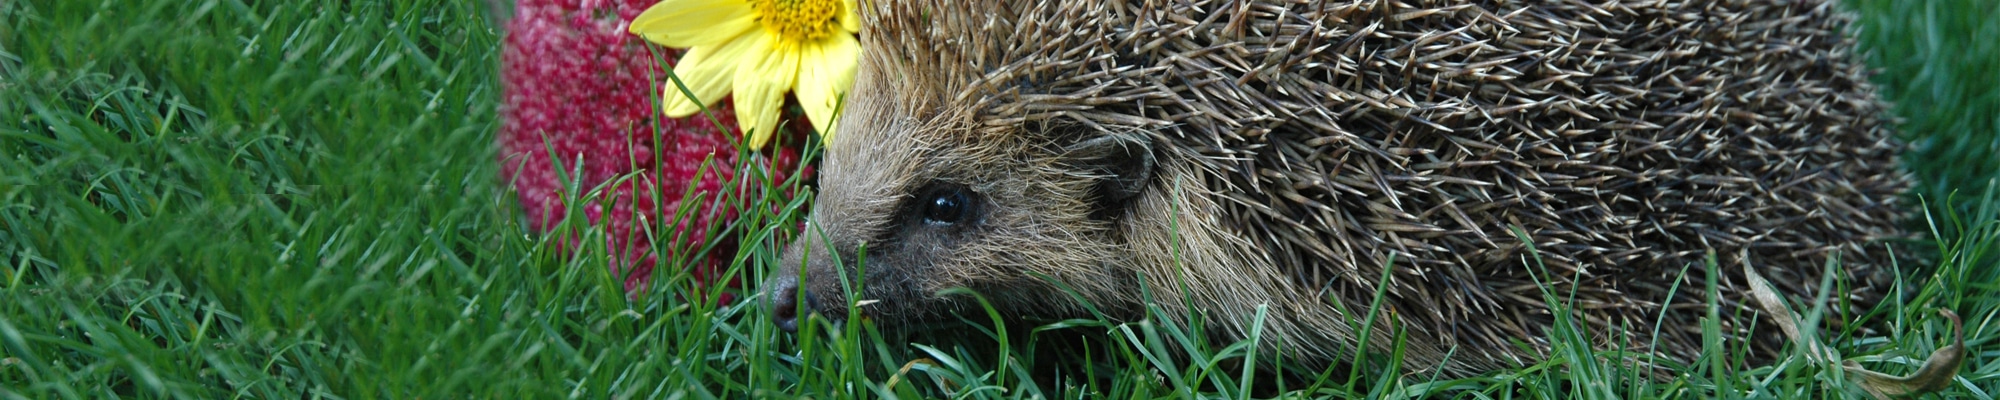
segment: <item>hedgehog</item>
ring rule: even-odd
[[[1714,301],[1729,339],[1748,341],[1753,357],[1773,357],[1783,339],[1752,332],[1757,307],[1746,303],[1743,275],[1711,272],[1705,263],[1753,268],[1796,302],[1823,294],[1860,310],[1882,301],[1893,243],[1911,237],[1898,197],[1910,184],[1897,159],[1900,148],[1844,28],[1852,21],[1831,0],[1684,2],[1634,1],[1000,0],[879,0],[862,4],[864,56],[819,170],[822,175],[805,230],[785,251],[764,290],[777,324],[792,330],[811,313],[839,321],[852,303],[879,325],[925,324],[981,305],[952,287],[969,289],[1010,319],[1043,320],[1099,315],[1124,322],[1147,318],[1151,306],[1175,324],[1194,323],[1223,340],[1261,330],[1260,351],[1319,366],[1400,345],[1406,368],[1458,376],[1529,364],[1548,357],[1559,308],[1603,349],[1632,349],[1686,362],[1701,351],[1699,320]],[[1829,272],[1842,284],[1831,293],[1818,293]],[[1701,289],[1712,279],[1723,295],[1712,299]]]

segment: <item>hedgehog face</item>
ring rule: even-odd
[[[994,202],[991,186],[959,174],[931,173],[886,184],[871,182],[834,187],[850,180],[834,178],[831,172],[824,178],[821,195],[802,237],[788,248],[776,280],[767,285],[783,328],[795,328],[798,319],[813,311],[835,320],[845,319],[848,302],[858,301],[867,315],[886,321],[924,320],[956,307],[953,300],[935,295],[940,289],[977,285],[980,279],[991,281],[997,266],[974,260],[980,242],[997,233],[993,223],[998,216],[1013,213],[1004,202]]]
[[[1116,173],[1110,162],[1130,171],[1151,162],[1143,147],[1122,136],[1086,140],[1070,146],[1041,148],[1017,144],[1030,135],[941,129],[917,130],[886,124],[875,135],[850,131],[828,149],[818,198],[802,238],[788,248],[777,277],[765,285],[781,326],[791,329],[810,311],[835,320],[845,318],[848,301],[858,302],[865,314],[887,324],[941,319],[950,312],[976,306],[968,297],[939,295],[941,291],[964,287],[982,295],[1006,315],[1055,317],[1081,314],[1079,296],[1104,309],[1131,308],[1117,301],[1137,289],[1123,263],[1128,257],[1115,230],[1120,202],[1143,188],[1143,180]],[[846,126],[872,125],[858,120]]]
[[[821,168],[821,187],[805,232],[787,250],[775,277],[764,285],[780,326],[791,329],[811,311],[833,320],[846,319],[849,301],[859,303],[864,314],[888,325],[939,319],[953,311],[978,307],[968,296],[940,296],[941,290],[971,288],[1007,315],[1056,317],[1082,315],[1081,298],[1104,310],[1134,308],[1127,299],[1138,287],[1125,264],[1130,251],[1117,233],[1121,204],[1143,191],[1154,160],[1147,136],[1052,128],[1039,123],[1010,127],[976,123],[982,115],[972,110],[928,106],[925,98],[890,89],[865,65]]]

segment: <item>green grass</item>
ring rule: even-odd
[[[1722,397],[1850,397],[1824,369],[1795,360],[1736,370],[1725,345],[1666,380],[1602,363],[1573,328],[1556,329],[1559,357],[1540,365],[1454,381],[1389,373],[1391,354],[1357,368],[1271,373],[1246,370],[1244,343],[1210,343],[1184,326],[1080,320],[1028,327],[971,323],[969,347],[938,336],[880,332],[872,324],[812,325],[800,336],[778,333],[758,307],[693,302],[683,274],[630,301],[607,271],[605,249],[588,247],[571,257],[526,230],[497,177],[492,136],[496,129],[498,35],[477,2],[437,0],[317,2],[0,0],[0,398],[229,397],[439,398],[849,396],[1077,397],[1270,396],[1529,398]],[[1937,265],[1902,265],[1928,275],[1928,283],[1904,287],[1908,302],[1867,315],[1888,329],[1875,336],[1830,331],[1831,342],[1849,358],[1889,373],[1907,373],[1950,334],[1935,308],[1952,308],[1964,316],[1973,353],[1945,398],[1993,398],[2000,390],[2000,267],[2000,204],[1991,193],[2000,169],[2000,6],[1988,1],[1857,0],[1861,39],[1915,149],[1907,158],[1938,234]],[[750,199],[766,206],[730,231],[751,243],[778,243],[776,227],[800,217],[801,204],[783,199]],[[734,270],[757,282],[774,256],[772,246],[746,246]]]

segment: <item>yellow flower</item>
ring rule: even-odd
[[[733,92],[738,124],[749,135],[751,148],[761,148],[773,135],[786,90],[794,92],[816,130],[829,135],[836,105],[853,81],[860,49],[854,34],[860,28],[854,0],[663,0],[633,19],[629,31],[662,46],[690,48],[673,69],[695,98],[687,98],[676,85],[669,84],[663,92],[665,114],[672,118],[693,115],[705,105],[694,100],[713,101]]]

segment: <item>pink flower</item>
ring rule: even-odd
[[[714,239],[719,242],[705,259],[684,261],[698,284],[714,284],[737,250],[733,237],[709,237],[710,229],[735,219],[740,205],[714,204],[720,197],[740,203],[758,184],[732,182],[742,162],[774,170],[774,180],[796,167],[798,158],[795,148],[773,148],[768,155],[737,155],[735,145],[742,137],[728,102],[718,102],[713,120],[703,115],[677,119],[663,118],[652,97],[661,92],[652,79],[665,81],[666,71],[654,60],[653,53],[673,55],[672,50],[647,46],[643,40],[627,33],[626,24],[655,0],[519,0],[514,18],[507,25],[502,77],[505,87],[504,119],[499,138],[503,176],[516,189],[532,230],[546,233],[568,214],[563,198],[565,187],[558,177],[558,162],[563,174],[581,171],[572,178],[583,192],[625,176],[582,210],[592,226],[603,229],[617,260],[608,268],[623,278],[627,292],[637,292],[650,282],[655,264],[685,259]],[[686,220],[673,221],[691,187],[697,203]],[[666,254],[657,254],[643,227],[650,223]],[[713,161],[695,182],[704,160]],[[576,248],[572,239],[564,247]],[[725,195],[725,184],[734,188]]]

